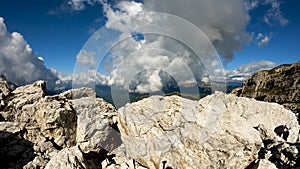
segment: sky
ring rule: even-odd
[[[52,85],[64,83],[63,81],[70,80],[70,75],[77,70],[76,65],[86,66],[89,64],[88,74],[94,69],[96,61],[95,56],[85,50],[91,42],[92,37],[97,30],[103,27],[115,31],[111,36],[118,35],[114,40],[118,40],[128,32],[133,32],[147,29],[145,25],[138,25],[138,21],[122,19],[122,23],[127,23],[127,28],[113,21],[126,17],[131,17],[137,14],[149,17],[147,12],[163,12],[178,16],[199,28],[208,38],[221,57],[221,62],[224,67],[226,76],[231,80],[243,80],[250,75],[261,69],[269,69],[280,64],[296,62],[300,60],[300,51],[298,39],[300,39],[300,19],[297,11],[300,7],[300,2],[293,0],[192,0],[183,1],[179,0],[170,1],[166,0],[125,1],[117,0],[112,1],[92,0],[3,0],[0,3],[0,60],[0,73],[12,78],[15,83],[19,84],[28,83],[37,79],[51,80],[55,79]],[[109,68],[110,77],[99,73],[99,82],[105,84],[111,84],[125,81],[117,77],[116,73],[123,78],[129,78],[130,71],[140,71],[130,68],[142,63],[143,58],[147,62],[153,62],[153,67],[169,67],[168,72],[176,71],[173,67],[185,69],[177,65],[180,60],[170,56],[161,61],[163,57],[155,58],[168,54],[158,52],[154,57],[147,53],[136,56],[131,56],[130,60],[137,60],[133,63],[122,62],[124,70]],[[182,57],[185,53],[172,48],[177,44],[170,39],[147,35],[147,41],[141,36],[140,40],[135,37],[128,43],[121,44],[113,49],[114,54],[120,59],[139,49],[147,49],[151,47],[164,48]],[[161,81],[163,75],[157,70],[147,71],[140,78],[130,77],[145,84],[133,87],[138,91],[147,92],[160,89],[162,85]],[[191,81],[190,77],[182,77],[185,75],[175,72],[182,82]],[[206,41],[190,38],[191,43],[196,44],[206,43]],[[197,66],[188,65],[192,72],[196,72]],[[207,76],[203,73],[199,73],[200,81]],[[177,34],[188,27],[181,30],[171,30],[172,33]],[[188,64],[193,62],[189,60],[184,61]],[[86,60],[93,61],[87,64]],[[193,54],[188,56],[193,59]],[[153,25],[159,23],[155,21]],[[192,53],[187,49],[187,53]],[[141,66],[141,70],[146,67]]]

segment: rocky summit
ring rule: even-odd
[[[0,84],[1,103],[0,112],[0,168],[22,168],[26,169],[43,168],[47,169],[58,168],[65,169],[69,168],[92,169],[143,169],[147,168],[154,169],[216,168],[247,169],[271,169],[300,168],[300,157],[299,126],[297,118],[293,112],[276,103],[269,103],[243,97],[238,97],[232,94],[217,93],[208,96],[198,101],[194,101],[175,96],[153,96],[134,103],[129,103],[117,110],[112,105],[97,97],[95,92],[88,88],[75,89],[53,96],[47,96],[45,81],[38,81],[32,84],[11,89],[7,82],[3,81]]]
[[[243,87],[234,90],[233,93],[239,96],[245,97],[254,98],[261,101],[272,102],[278,103],[283,105],[287,108],[291,110],[299,117],[300,111],[300,62],[297,62],[293,64],[288,64],[279,66],[271,70],[266,70],[260,71],[255,74],[249,78],[243,83]]]

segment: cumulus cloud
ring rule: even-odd
[[[200,82],[209,69],[213,69],[221,66],[216,53],[210,42],[210,41],[216,46],[218,51],[228,60],[233,59],[233,50],[239,50],[243,44],[249,42],[251,35],[244,31],[249,19],[242,2],[236,3],[236,0],[227,0],[221,3],[217,0],[207,1],[198,1],[190,0],[184,3],[178,0],[168,1],[158,1],[150,0],[143,3],[132,1],[117,1],[113,4],[106,3],[102,1],[79,1],[75,0],[71,3],[75,10],[81,10],[85,8],[85,5],[101,2],[103,6],[107,20],[105,27],[110,30],[114,30],[119,33],[119,38],[116,39],[115,46],[110,50],[112,57],[103,65],[108,73],[100,77],[99,81],[104,80],[103,84],[116,84],[135,91],[143,93],[161,89],[168,79],[175,79],[178,84],[183,86]],[[78,64],[85,65],[90,64],[94,65],[93,60],[86,54],[92,52],[93,51],[81,51],[77,57]],[[85,68],[85,72],[77,72],[84,75],[85,80],[79,79],[75,80],[86,82],[99,72],[94,72],[89,68]],[[151,13],[152,11],[172,13],[173,19],[165,19],[156,17],[156,13]],[[199,37],[199,32],[192,31],[195,25],[203,31],[206,36]],[[96,33],[95,35],[101,35],[94,38],[97,41],[105,36]],[[158,32],[158,34],[142,34],[148,32]],[[190,21],[193,25],[189,25],[181,23]],[[137,36],[128,37],[130,34],[139,35],[138,39]],[[207,10],[211,7],[218,8],[215,10]],[[176,16],[182,17],[188,21],[184,21]],[[194,50],[200,51],[197,55]],[[188,46],[193,43],[196,46]],[[165,27],[158,27],[161,25],[165,25]],[[189,8],[189,12],[185,11]],[[138,20],[136,16],[140,17]],[[92,63],[85,63],[91,61]]]
[[[46,68],[42,57],[38,57],[36,53],[34,53],[29,45],[24,39],[22,35],[16,32],[10,33],[7,29],[3,18],[0,17],[0,74],[4,76],[14,83],[18,85],[22,85],[33,82],[37,80],[44,80],[48,81],[49,88],[57,79],[54,71]]]
[[[95,54],[94,52],[90,52],[83,50],[82,49],[76,57],[77,61],[77,63],[81,66],[87,66],[92,69],[95,68],[96,64]]]
[[[178,0],[150,0],[144,1],[144,3],[132,1],[114,1],[113,5],[103,0],[70,0],[69,3],[75,10],[84,10],[87,4],[92,5],[99,3],[103,5],[106,16],[108,20],[106,26],[108,26],[113,22],[121,18],[138,14],[142,12],[160,12],[172,14],[183,18],[194,24],[204,32],[216,47],[218,51],[222,56],[229,61],[234,58],[233,51],[240,50],[245,43],[249,43],[251,40],[251,35],[245,31],[245,29],[250,19],[243,0],[225,0],[221,1],[217,0],[184,0],[186,1]],[[128,21],[122,22],[128,24],[118,24],[114,23],[115,28],[125,31],[125,29],[135,29],[131,27],[140,26]]]
[[[240,50],[244,44],[250,42],[251,37],[245,30],[246,27],[250,18],[247,12],[244,8],[243,1],[229,0],[225,0],[221,1],[217,0],[189,0],[185,1],[179,0],[150,0],[145,2],[145,6],[151,10],[170,13],[188,20],[189,21],[194,24],[204,32],[212,42],[218,51],[225,59],[229,60],[233,59],[233,51]]]
[[[259,71],[264,70],[269,70],[277,66],[278,66],[278,64],[270,61],[263,60],[261,61],[253,62],[251,63],[239,66],[237,69],[233,70],[226,70],[225,73],[228,81],[237,81],[241,82],[245,81],[248,77]]]
[[[209,40],[226,62],[234,59],[233,52],[241,49],[244,44],[248,43],[254,39],[258,46],[266,45],[272,38],[272,34],[258,34],[257,39],[246,31],[246,27],[250,20],[249,11],[257,9],[260,5],[271,5],[270,9],[264,17],[270,20],[284,23],[284,18],[280,10],[280,4],[275,0],[225,0],[221,1],[217,0],[171,0],[149,0],[141,2],[139,1],[114,1],[114,3],[108,3],[102,0],[88,1],[84,1],[72,0],[75,9],[80,10],[85,9],[86,5],[91,4],[102,3],[107,21],[105,28],[115,30],[119,36],[111,50],[111,59],[105,59],[109,61],[103,61],[107,73],[101,77],[105,84],[118,84],[122,86],[131,86],[128,84],[135,84],[130,88],[139,92],[150,92],[150,90],[158,90],[165,84],[164,79],[169,79],[164,74],[169,76],[176,80],[178,84],[183,85],[190,83],[209,82],[214,78],[221,81],[223,76],[233,80],[243,80],[252,73],[249,68],[241,67],[237,70],[233,71],[224,71],[217,69],[214,76],[207,75],[208,69],[220,68],[219,60],[210,58],[213,54],[212,50],[207,46],[203,45]],[[188,28],[175,22],[171,23],[162,23],[159,19],[155,18],[155,14],[148,12],[159,12],[168,13],[185,19],[201,30],[206,35],[208,39],[202,38],[197,38]],[[157,36],[146,34],[142,34],[143,38],[128,37],[128,34],[137,34],[141,30],[148,30],[148,26],[155,25],[168,25],[167,30],[172,35],[177,34],[179,38],[175,40],[163,35]],[[200,59],[194,51],[183,43],[187,39],[193,44],[197,44],[202,51],[208,51],[202,53]],[[258,67],[253,69],[258,70],[268,64],[264,62],[255,63]],[[103,38],[101,34],[97,34],[96,40]],[[181,36],[179,29],[185,31],[185,34]],[[135,19],[137,15],[143,19]],[[148,79],[153,79],[151,83]],[[275,66],[271,64],[269,67]]]

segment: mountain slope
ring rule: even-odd
[[[258,72],[245,81],[242,88],[233,91],[233,93],[239,96],[243,97],[254,98],[261,101],[272,102],[278,103],[283,105],[287,108],[291,110],[296,114],[299,115],[300,111],[300,62],[297,62],[293,64],[287,64],[279,66],[271,70],[266,70]]]

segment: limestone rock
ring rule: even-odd
[[[232,94],[239,96],[241,95],[242,91],[243,88],[239,87],[234,89],[231,91],[231,95]]]
[[[19,123],[11,122],[0,122],[0,131],[3,131],[15,134],[15,133],[22,132],[20,131],[24,130],[24,125],[20,125]]]
[[[70,147],[80,145],[85,154],[96,153],[113,149],[121,143],[120,135],[115,128],[117,120],[117,111],[113,106],[107,103],[102,99],[96,98],[96,94],[92,89],[84,88],[71,90],[54,96],[46,96],[46,83],[41,80],[29,85],[19,87],[12,91],[6,105],[0,113],[6,122],[4,126],[0,124],[0,130],[10,132],[21,131],[27,131],[22,134],[22,138],[31,143],[32,143],[35,155],[34,159],[26,164],[23,168],[44,168],[50,159],[62,150],[68,151]]]
[[[0,75],[0,110],[6,105],[5,101],[7,96],[9,95],[12,90],[9,85],[9,84],[3,76],[3,79]]]
[[[106,159],[102,161],[101,165],[102,167],[102,169],[146,169],[146,167],[142,165],[136,160],[126,156],[126,152],[125,147],[123,144],[121,146],[109,153]]]
[[[18,85],[16,85],[8,80],[4,75],[0,75],[0,81],[5,83],[6,87],[8,87],[10,91],[15,90],[17,86]]]
[[[91,89],[82,89],[81,94],[79,94],[78,90],[71,90],[73,97],[72,104],[77,115],[77,127],[76,142],[80,144],[80,148],[86,153],[93,151],[98,152],[102,149],[105,149],[107,151],[111,151],[120,145],[121,141],[119,132],[113,127],[116,122],[117,111],[112,105],[107,103],[103,99],[95,97],[96,93]]]
[[[0,92],[3,96],[7,96],[11,91],[11,87],[10,89],[8,82],[7,84],[7,81],[0,81]]]
[[[276,168],[295,168],[300,166],[300,156],[299,152],[300,148],[300,143],[291,143],[286,142],[282,143],[278,143],[268,144],[270,145],[266,146],[266,150],[270,152],[270,156],[266,158],[278,167]]]
[[[284,105],[287,108],[293,111],[294,113],[299,114],[300,112],[300,62],[296,62],[298,63],[282,65],[268,71],[266,70],[258,72],[245,81],[243,85],[241,93],[235,93],[239,96],[245,97],[254,98],[261,101],[274,102]]]
[[[263,159],[261,160],[259,160],[258,164],[256,166],[257,168],[255,169],[277,169],[277,168],[274,164],[267,160]]]
[[[90,88],[82,88],[78,89],[75,89],[69,90],[58,95],[61,97],[65,97],[66,99],[73,100],[83,98],[89,97],[96,98],[96,93]]]
[[[0,109],[0,114],[5,122],[0,122],[0,166],[6,168],[22,168],[26,169],[39,168],[111,168],[132,169],[159,168],[163,169],[174,168],[246,168],[251,169],[272,167],[283,168],[294,168],[299,166],[299,143],[296,143],[299,131],[299,126],[294,113],[275,103],[267,103],[233,95],[218,93],[206,97],[197,102],[176,96],[165,97],[161,96],[153,96],[135,103],[128,104],[117,111],[112,105],[97,97],[95,92],[88,88],[75,89],[53,96],[46,96],[45,82],[39,81],[29,85],[20,87],[6,94],[4,107]]]
[[[84,163],[83,153],[81,151],[78,147],[79,146],[74,146],[76,147],[66,148],[64,149],[57,154],[49,161],[45,167],[45,169],[52,169],[56,168],[59,169],[68,168],[73,169],[71,168],[81,169],[85,169],[86,167]]]
[[[299,128],[295,115],[280,105],[261,102],[245,98],[240,98],[233,95],[226,95],[222,93],[217,93],[206,97],[198,102],[185,99],[175,96],[168,97],[154,96],[135,103],[129,104],[119,109],[120,116],[118,124],[126,150],[128,157],[139,160],[137,161],[148,168],[161,168],[165,167],[178,168],[211,168],[242,168],[246,167],[258,157],[258,153],[262,145],[262,141],[259,131],[254,128],[262,124],[264,125],[266,134],[275,139],[283,141],[285,140],[276,134],[275,128],[279,126],[288,126],[289,135],[285,139],[294,143],[297,140]]]
[[[5,121],[14,121],[19,117],[22,112],[23,106],[27,105],[31,105],[35,103],[45,96],[46,94],[46,83],[43,81],[38,81],[34,83],[29,85],[19,87],[12,91],[9,98],[7,98],[7,104],[3,111],[2,113],[1,111],[2,116],[7,120]],[[10,112],[15,112],[13,113]]]

